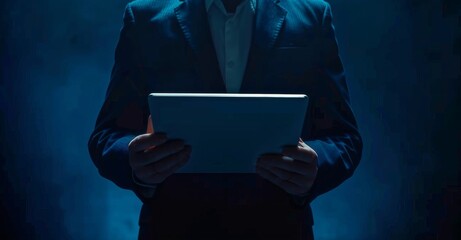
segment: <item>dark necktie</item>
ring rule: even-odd
[[[235,13],[237,6],[244,0],[221,0],[225,8],[228,13]]]

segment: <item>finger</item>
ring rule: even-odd
[[[190,154],[186,154],[180,157],[182,158],[174,165],[166,171],[164,172],[159,173],[157,177],[158,178],[162,181],[168,177],[169,176],[175,173],[187,163],[190,158]]]
[[[181,160],[181,158],[189,154],[190,150],[186,149],[186,146],[184,149],[178,152],[161,159],[157,162],[156,162],[140,167],[137,173],[139,177],[143,178],[152,174],[153,173],[158,173],[167,171],[170,168],[175,165],[176,165],[177,162]]]
[[[165,171],[160,171],[161,167],[158,167],[157,163],[153,163],[146,167],[141,169],[139,176],[142,176],[142,180],[146,182],[157,184],[162,182],[169,176],[177,171],[181,167],[186,164],[190,156],[190,151],[186,150],[178,154],[174,154],[176,159],[172,159],[173,155],[164,159],[173,163],[170,168],[163,170]]]
[[[271,167],[267,168],[267,166],[261,166],[261,167],[270,172],[282,180],[290,182],[296,185],[300,188],[305,189],[310,188],[313,182],[313,178],[310,177],[306,175],[303,175],[292,172],[289,172],[279,168],[275,167]]]
[[[130,142],[128,146],[130,152],[141,152],[155,145],[160,145],[166,142],[167,138],[166,134],[162,133],[157,133],[153,134],[149,133],[147,134],[143,134],[136,137]]]
[[[317,174],[318,168],[315,164],[308,164],[300,161],[286,162],[286,160],[282,160],[278,158],[273,159],[275,164],[271,164],[272,159],[268,160],[261,159],[257,161],[257,165],[258,165],[266,169],[271,171],[279,177],[283,179],[288,179],[292,182],[296,184],[301,186],[305,186],[311,184],[314,180]],[[284,164],[287,164],[291,167],[285,168]],[[287,174],[291,173],[290,177],[286,176]],[[296,166],[296,168],[292,168],[291,166]],[[265,159],[269,159],[266,156]]]
[[[298,142],[298,146],[303,147],[304,145],[302,144],[305,144],[301,138],[299,138]]]
[[[128,144],[129,154],[129,163],[133,170],[134,170],[140,166],[144,166],[144,155],[139,153],[147,152],[145,150],[149,149],[155,145],[159,145],[165,142],[167,138],[165,133],[159,133],[155,134],[143,134],[136,137]]]
[[[261,167],[257,166],[256,168],[256,172],[262,177],[270,182],[283,189],[287,192],[291,194],[301,194],[305,192],[305,190],[297,185],[288,181],[281,179],[274,174],[267,170]]]
[[[257,167],[258,166],[272,173],[278,177],[279,178],[283,180],[289,181],[291,179],[296,175],[298,175],[297,173],[289,171],[276,167],[263,164],[257,163]]]
[[[317,160],[317,155],[315,151],[311,148],[310,147],[304,148],[306,147],[290,146],[284,146],[282,150],[282,154],[297,160],[310,163],[315,163]]]
[[[306,148],[310,148],[310,146],[308,146],[300,137],[300,140],[298,144],[298,146]]]
[[[182,150],[183,149],[185,145],[183,140],[179,140],[178,139],[174,140],[170,140],[158,146],[152,150],[148,152],[140,152],[134,153],[134,154],[133,158],[137,160],[132,164],[133,166],[131,167],[137,168],[142,167],[147,165],[158,161],[168,156],[178,152]]]
[[[169,171],[169,169],[173,168],[187,156],[191,154],[191,149],[190,145],[186,145],[182,150],[173,154],[154,163],[153,164],[155,167],[156,172],[164,172]]]
[[[168,175],[168,176],[174,173],[175,173],[181,168],[188,162],[190,158],[190,154],[186,154],[180,161],[166,172]]]
[[[299,174],[306,174],[306,173],[309,169],[309,164],[306,164],[305,162],[289,160],[284,159],[282,155],[267,154],[269,155],[264,155],[259,158],[257,162],[258,163],[267,166],[272,167],[276,167],[282,169],[286,171],[293,172]]]

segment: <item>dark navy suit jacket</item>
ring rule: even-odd
[[[152,92],[203,92],[222,93],[226,92],[219,68],[207,20],[204,0],[138,0],[128,4],[124,17],[124,22],[115,54],[115,61],[105,99],[89,142],[90,155],[102,176],[112,181],[122,188],[134,190],[144,203],[140,219],[140,224],[151,224],[150,228],[157,232],[198,229],[206,223],[210,229],[220,229],[227,232],[252,231],[279,229],[282,235],[313,224],[309,203],[318,196],[334,188],[351,176],[361,159],[362,143],[351,107],[343,68],[338,52],[330,6],[326,2],[318,0],[258,0],[254,24],[254,29],[248,62],[240,93],[301,93],[310,96],[310,102],[301,136],[304,141],[316,151],[319,157],[318,175],[309,195],[299,201],[283,191],[253,174],[174,174],[160,184],[154,197],[149,199],[142,197],[132,179],[131,169],[128,163],[128,143],[137,135],[145,133],[149,112],[147,104],[147,95]]]

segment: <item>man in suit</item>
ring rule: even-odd
[[[90,154],[101,175],[123,188],[133,190],[143,202],[140,219],[139,239],[312,239],[312,215],[309,203],[318,196],[334,188],[351,176],[361,159],[362,143],[351,107],[343,68],[339,56],[329,3],[319,0],[137,0],[128,4],[124,16],[124,22],[115,54],[115,62],[105,100],[89,142]],[[146,133],[148,118],[147,95],[152,92],[275,93],[304,93],[311,99],[298,146],[286,146],[279,154],[264,154],[257,161],[256,174],[173,174],[187,162],[194,146],[187,145],[187,139],[169,139],[167,133]]]

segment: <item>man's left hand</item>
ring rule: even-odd
[[[256,167],[256,172],[262,177],[283,189],[287,192],[294,195],[303,196],[307,194],[311,188],[316,177],[318,169],[317,154],[312,148],[307,145],[300,139],[298,146],[290,146],[284,147],[281,154],[273,154],[275,153],[264,154],[257,160]]]

